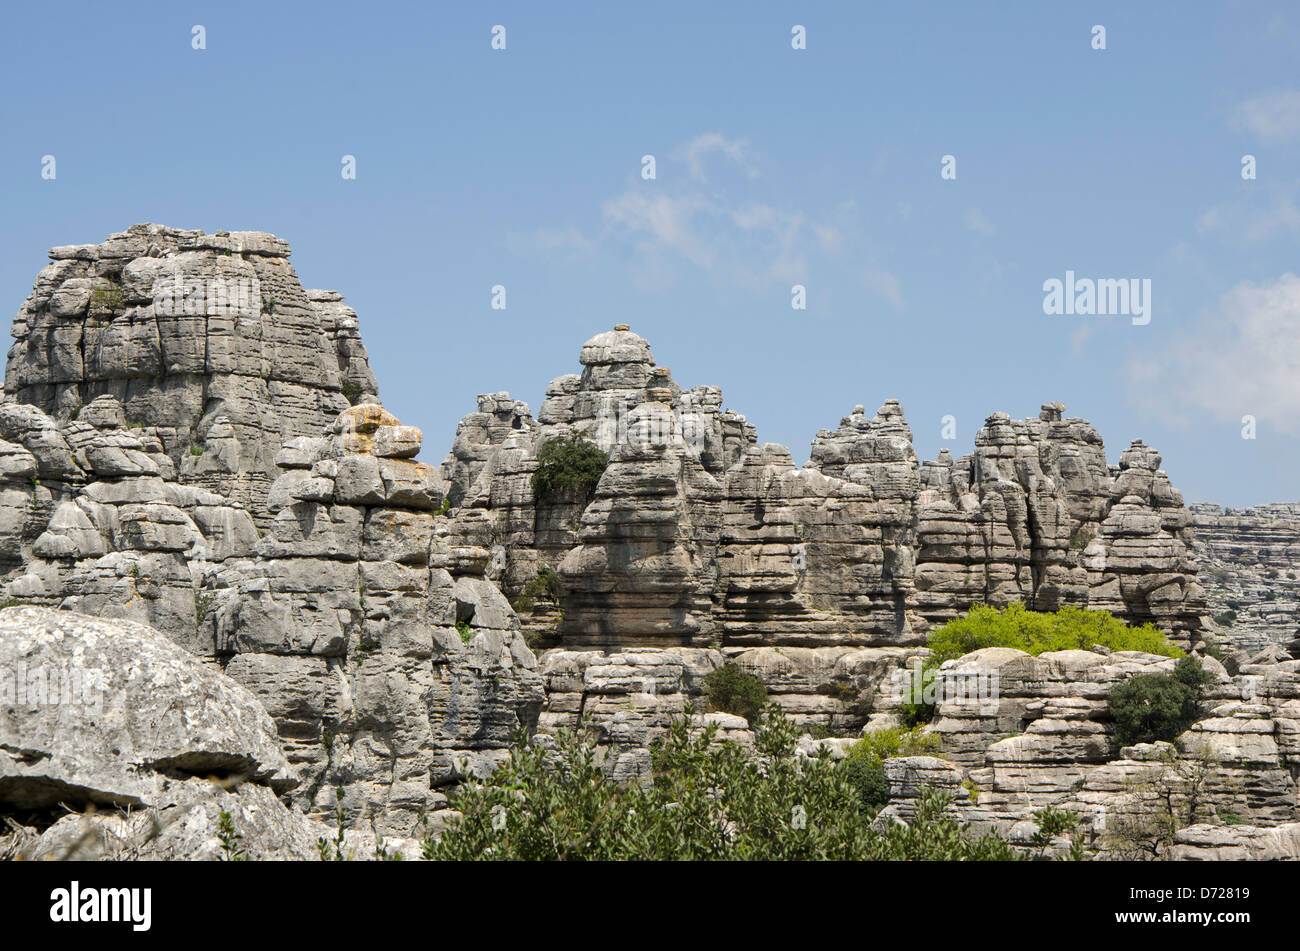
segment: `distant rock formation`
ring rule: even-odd
[[[1253,653],[1270,644],[1286,646],[1295,657],[1300,657],[1300,503],[1278,503],[1228,510],[1212,504],[1199,503],[1189,506],[1196,539],[1195,552],[1201,564],[1201,575],[1214,621],[1214,636],[1226,647]]]
[[[584,372],[554,379],[538,417],[504,392],[479,398],[479,411],[463,419],[443,470],[458,511],[454,529],[466,543],[493,550],[492,574],[514,598],[545,564],[558,572],[561,592],[558,616],[544,613],[534,631],[548,643],[569,647],[825,645],[917,645],[931,626],[963,613],[973,604],[1019,602],[1047,611],[1068,603],[1104,608],[1133,623],[1154,622],[1184,644],[1198,640],[1205,607],[1192,556],[1188,514],[1153,450],[1137,441],[1108,466],[1100,436],[1084,419],[1064,419],[1061,403],[1046,403],[1038,419],[1014,421],[1001,412],[989,416],[970,455],[919,463],[901,406],[891,399],[872,417],[859,406],[834,430],[817,433],[808,464],[798,469],[786,447],[759,443],[753,425],[724,407],[718,387],[681,388],[654,360],[646,340],[621,325],[586,342],[579,355]],[[537,502],[529,484],[543,443],[571,432],[584,432],[611,457],[589,505],[566,499]]]

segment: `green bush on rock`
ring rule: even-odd
[[[1172,657],[1182,657],[1185,652],[1169,642],[1163,633],[1152,624],[1131,627],[1105,610],[1084,610],[1070,605],[1050,613],[1029,611],[1022,604],[1013,603],[1001,609],[986,605],[975,605],[965,617],[954,619],[931,633],[928,640],[932,653],[931,661],[937,664],[986,647],[1011,647],[1036,655],[1044,652],[1102,646],[1114,651],[1132,650]]]
[[[712,710],[740,716],[752,722],[766,703],[767,697],[766,688],[759,677],[741,670],[735,663],[727,663],[705,676],[705,692]]]
[[[1176,665],[1172,673],[1138,674],[1114,686],[1110,691],[1108,705],[1115,724],[1115,737],[1121,746],[1162,740],[1172,742],[1200,717],[1203,688],[1213,679],[1196,657],[1183,657]]]
[[[582,433],[574,433],[570,435],[546,440],[538,451],[538,466],[531,479],[535,500],[540,504],[576,500],[585,507],[608,463],[608,455],[602,451]]]

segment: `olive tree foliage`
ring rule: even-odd
[[[755,715],[755,750],[718,739],[716,726],[693,726],[689,716],[677,719],[652,748],[652,779],[647,784],[614,782],[602,771],[594,742],[579,733],[561,733],[553,744],[519,743],[489,780],[466,783],[452,803],[462,816],[439,835],[425,838],[425,858],[457,860],[858,860],[870,859],[1011,860],[1020,855],[1000,837],[974,835],[947,811],[948,797],[935,791],[923,791],[911,823],[874,823],[846,769],[824,752],[816,757],[796,754],[797,730],[773,704]]]

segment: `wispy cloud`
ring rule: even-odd
[[[1249,243],[1268,241],[1282,234],[1300,232],[1300,210],[1293,195],[1281,194],[1257,184],[1252,184],[1252,194],[1235,202],[1219,204],[1211,207],[1198,216],[1195,225],[1197,234],[1202,236],[1219,235]]]
[[[1236,108],[1235,121],[1265,142],[1275,142],[1300,137],[1300,90],[1289,89],[1272,91],[1244,101]]]
[[[895,275],[882,268],[870,265],[864,272],[864,279],[867,286],[874,292],[887,300],[895,311],[902,313],[905,309],[905,303],[901,283]]]
[[[730,139],[719,132],[709,132],[697,136],[689,142],[674,151],[673,156],[685,162],[692,177],[698,181],[706,181],[705,169],[706,159],[715,154],[720,155],[742,170],[746,176],[752,179],[758,177],[758,169],[749,141],[744,139]]]
[[[1223,295],[1216,309],[1171,345],[1131,361],[1125,370],[1131,399],[1150,415],[1172,424],[1186,425],[1207,417],[1217,421],[1238,421],[1247,413],[1285,433],[1300,434],[1300,335],[1300,277],[1288,272],[1269,284],[1242,282]]]

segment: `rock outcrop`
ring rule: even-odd
[[[1213,623],[1211,630],[1225,648],[1252,655],[1268,645],[1282,645],[1300,658],[1300,504],[1271,504],[1231,510],[1204,503],[1189,506],[1196,539],[1195,553],[1199,561]]]
[[[802,468],[785,447],[765,442],[714,386],[680,387],[625,324],[591,338],[579,353],[580,372],[553,379],[537,415],[505,392],[480,396],[440,468],[418,462],[423,437],[381,407],[353,313],[336,293],[301,289],[280,238],[253,232],[206,234],[141,224],[100,244],[55,249],[16,319],[0,412],[0,582],[13,609],[0,614],[0,661],[108,671],[113,712],[86,726],[84,706],[0,706],[0,809],[14,822],[0,852],[28,857],[219,857],[232,822],[253,857],[310,857],[337,800],[367,828],[349,832],[348,851],[364,858],[375,835],[414,857],[416,836],[447,818],[447,793],[468,776],[490,774],[519,732],[593,728],[612,777],[646,782],[652,741],[685,712],[748,748],[754,737],[743,718],[707,710],[707,677],[728,662],[761,679],[771,700],[806,731],[800,749],[841,756],[862,730],[898,723],[904,668],[926,654],[925,634],[977,603],[1101,607],[1132,623],[1152,622],[1186,648],[1211,631],[1237,650],[1213,670],[1204,717],[1182,737],[1183,745],[1116,746],[1105,697],[1116,682],[1173,665],[1170,659],[1132,652],[983,650],[944,665],[941,676],[978,687],[937,703],[938,755],[887,759],[890,814],[906,822],[923,785],[948,790],[962,819],[1030,843],[1033,811],[1052,805],[1078,811],[1094,844],[1142,814],[1144,791],[1211,762],[1196,814],[1165,847],[1171,857],[1295,857],[1300,726],[1300,670],[1279,630],[1294,626],[1297,513],[1284,505],[1234,513],[1185,508],[1154,450],[1137,440],[1109,465],[1099,433],[1051,402],[1032,420],[989,415],[968,455],[919,461],[901,405],[889,399],[872,415],[862,405],[816,436]],[[538,495],[532,484],[546,442],[584,433],[609,459],[592,490]],[[1206,576],[1216,614],[1242,601],[1233,632],[1207,619]]]
[[[546,644],[614,649],[636,646],[901,646],[920,643],[926,631],[980,603],[1019,602],[1048,611],[1066,603],[1104,608],[1133,623],[1154,622],[1185,645],[1199,640],[1205,608],[1191,549],[1188,514],[1153,450],[1137,441],[1108,466],[1100,436],[1085,420],[1064,418],[1061,404],[1046,403],[1038,419],[1017,421],[995,412],[977,434],[974,454],[919,463],[901,406],[891,399],[872,417],[859,406],[834,430],[817,433],[808,464],[799,469],[785,447],[761,443],[745,418],[724,409],[717,387],[681,388],[654,360],[645,340],[622,325],[587,341],[580,354],[583,372],[554,380],[538,418],[504,392],[479,398],[479,410],[464,419],[443,469],[457,513],[454,530],[463,541],[493,551],[493,577],[515,598],[544,565],[559,573],[559,611],[524,624]],[[530,482],[543,444],[579,431],[609,454],[609,464],[590,499],[535,500]]]
[[[100,395],[111,395],[122,405],[127,423],[148,425],[173,463],[179,482],[213,491],[259,515],[269,486],[278,473],[273,457],[288,438],[318,434],[352,401],[377,392],[353,312],[336,292],[303,290],[289,259],[289,243],[262,232],[200,232],[142,223],[97,244],[56,247],[15,318],[5,377],[6,395],[61,419],[71,418]]]
[[[218,858],[222,852],[218,834],[222,813],[228,814],[249,858],[314,858],[315,829],[301,813],[286,807],[277,797],[297,785],[269,716],[253,694],[149,628],[126,621],[105,621],[69,612],[38,608],[11,608],[0,612],[0,810],[12,817],[0,849],[25,858]]]

